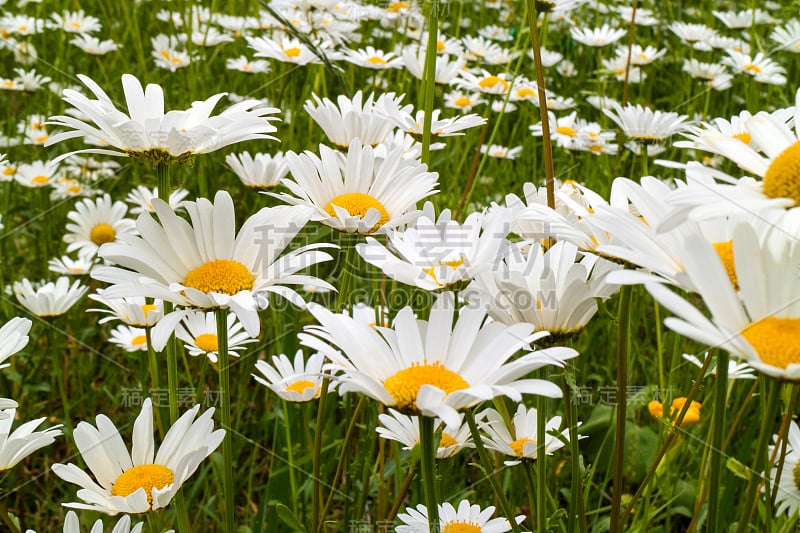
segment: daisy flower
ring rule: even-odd
[[[480,98],[479,94],[475,93],[470,93],[456,90],[445,94],[444,97],[445,98],[444,107],[448,108],[457,109],[465,113],[467,113],[472,110],[475,106],[486,103],[486,101]]]
[[[571,334],[581,331],[598,310],[597,299],[605,300],[617,291],[618,286],[606,279],[609,273],[622,267],[590,253],[579,253],[577,246],[565,241],[559,241],[546,251],[540,245],[534,245],[524,254],[519,251],[508,255],[495,271],[479,273],[467,290],[466,298],[488,306],[489,315],[496,320],[507,325],[524,322],[534,324],[538,330],[546,330],[554,334]]]
[[[511,160],[516,159],[518,155],[522,152],[522,146],[507,147],[505,146],[494,144],[489,145],[482,145],[480,151],[490,157],[501,159],[507,159]]]
[[[183,342],[190,356],[206,355],[212,363],[216,363],[218,359],[218,342],[215,312],[193,312],[184,317],[175,329],[175,336]],[[227,331],[229,356],[239,357],[239,352],[245,345],[258,341],[244,332],[241,324],[233,314],[227,314]],[[160,330],[159,334],[167,334],[171,333]],[[154,343],[160,345],[166,342],[157,342],[154,338]]]
[[[97,266],[92,271],[93,278],[116,285],[105,292],[109,296],[147,296],[173,302],[179,306],[205,309],[230,308],[237,316],[251,336],[256,337],[261,329],[256,307],[266,303],[259,294],[274,292],[301,306],[304,302],[297,293],[282,285],[312,283],[329,286],[326,282],[310,276],[296,274],[300,269],[331,259],[330,255],[316,249],[333,245],[313,244],[278,257],[307,221],[310,213],[307,209],[290,207],[264,208],[247,220],[237,234],[232,197],[225,191],[218,191],[213,203],[203,198],[184,204],[192,223],[180,217],[161,200],[152,199],[159,223],[148,213],[142,213],[137,221],[138,236],[129,236],[122,242],[107,243],[99,251],[99,256],[116,266]],[[162,319],[158,326],[170,329],[183,317],[181,312],[172,313],[170,320]]]
[[[589,28],[582,28],[574,27],[570,28],[570,33],[573,39],[587,46],[594,47],[602,47],[615,42],[627,33],[625,29],[614,29],[605,23],[602,27],[593,29]]]
[[[19,303],[34,315],[41,317],[56,317],[64,314],[87,293],[88,287],[81,285],[80,281],[75,281],[70,285],[69,277],[61,276],[54,282],[48,282],[35,289],[28,279],[24,279],[20,282],[14,282],[13,290]]]
[[[429,321],[417,321],[410,306],[400,310],[394,320],[393,328],[373,328],[342,314],[336,314],[318,305],[309,304],[309,309],[321,326],[307,326],[304,333],[300,334],[301,344],[323,353],[332,363],[331,367],[341,371],[337,378],[340,393],[359,392],[404,413],[439,417],[452,429],[461,423],[459,410],[502,395],[519,402],[524,394],[536,394],[552,397],[561,397],[561,390],[548,380],[519,378],[534,370],[548,365],[563,366],[563,361],[578,355],[573,349],[559,347],[537,350],[510,360],[520,349],[530,350],[531,343],[545,336],[547,332],[533,333],[534,325],[518,324],[507,326],[485,322],[486,309],[474,306],[462,307],[454,325],[454,293],[444,292],[438,296],[431,309]]]
[[[753,229],[743,223],[734,231],[731,246],[739,287],[738,294],[718,253],[712,245],[698,236],[690,236],[686,239],[685,270],[710,313],[712,318],[707,318],[693,306],[661,284],[646,283],[645,287],[658,301],[677,316],[665,320],[666,326],[682,335],[708,345],[726,350],[735,356],[743,359],[760,372],[776,377],[793,381],[800,379],[800,357],[796,341],[800,320],[800,307],[797,296],[800,292],[800,280],[796,279],[795,244],[780,232],[771,232],[769,245],[761,245]]]
[[[112,40],[104,40],[102,41],[96,37],[84,34],[81,34],[71,39],[69,43],[79,48],[86,53],[92,55],[104,55],[119,49],[119,45]]]
[[[380,437],[398,442],[404,445],[404,450],[412,450],[420,441],[419,417],[405,415],[389,407],[389,414],[382,414],[378,415],[381,426],[375,428]],[[473,447],[469,428],[467,424],[463,424],[450,434],[446,428],[442,431],[437,450],[435,455],[437,459],[446,459],[454,456],[465,447]],[[437,418],[434,423],[434,431],[438,431],[442,423]]]
[[[247,36],[246,40],[250,48],[256,51],[255,57],[263,57],[277,60],[281,62],[303,65],[311,63],[319,63],[320,59],[311,49],[297,39],[284,37],[279,40],[275,40],[265,37],[260,37],[256,38]],[[314,44],[320,49],[326,49],[329,45],[328,41],[320,41]]]
[[[75,276],[88,275],[94,264],[94,259],[90,257],[83,257],[73,258],[65,255],[58,258],[54,258],[48,261],[48,270],[55,273],[68,276]]]
[[[392,126],[397,128],[418,140],[422,141],[425,118],[425,110],[419,110],[413,115],[411,106],[400,107],[397,102],[384,102],[381,111]],[[487,119],[476,114],[467,114],[452,118],[440,118],[440,109],[434,109],[431,114],[431,138],[435,140],[441,137],[459,136],[464,135],[464,130],[483,125],[487,122]]]
[[[323,371],[323,366],[325,359],[323,354],[315,353],[309,357],[308,361],[304,361],[302,350],[297,350],[293,362],[285,355],[272,356],[272,364],[262,360],[256,361],[255,368],[262,375],[252,374],[257,382],[269,388],[283,400],[291,402],[307,402],[318,398],[321,391],[322,379],[327,376]]]
[[[655,110],[638,105],[628,105],[624,108],[616,103],[611,103],[611,109],[603,109],[604,114],[616,123],[627,137],[641,143],[660,143],[671,136],[685,131],[689,124],[687,121],[688,117],[674,112],[667,112]]]
[[[66,11],[62,14],[54,13],[51,16],[53,28],[57,28],[69,33],[89,34],[102,30],[102,25],[99,19],[93,16],[86,15],[82,9],[74,12]]]
[[[245,55],[234,58],[228,58],[226,61],[226,68],[230,70],[235,70],[249,74],[262,73],[267,73],[271,71],[268,61],[264,60],[249,60]]]
[[[197,154],[207,153],[238,142],[255,139],[275,139],[269,135],[277,130],[269,122],[276,119],[267,115],[278,113],[277,109],[262,106],[258,100],[246,100],[229,107],[217,115],[211,116],[213,109],[226,93],[219,93],[203,101],[194,102],[190,109],[182,111],[175,110],[164,113],[164,96],[161,86],[150,84],[143,90],[139,80],[127,73],[121,77],[129,114],[119,111],[106,93],[91,78],[78,74],[79,78],[97,98],[91,99],[72,89],[63,90],[63,99],[73,107],[64,115],[52,117],[50,123],[70,129],[52,136],[45,146],[52,145],[67,139],[86,136],[101,140],[104,148],[82,150],[61,156],[59,160],[78,152],[132,157],[155,163],[179,159],[183,160]],[[88,117],[87,121],[69,116],[69,112]]]
[[[4,410],[5,418],[0,418],[0,472],[10,469],[32,453],[53,443],[56,437],[62,435],[61,424],[49,428],[43,431],[34,431],[47,418],[44,417],[22,424],[13,431],[10,430],[15,418],[16,408]]]
[[[145,352],[148,350],[146,330],[138,327],[123,325],[118,325],[113,329],[109,338],[109,342],[118,346],[129,353],[140,351]]]
[[[61,479],[79,485],[78,497],[86,503],[65,503],[66,507],[92,510],[113,515],[119,513],[141,513],[166,507],[183,484],[197,469],[202,461],[220,445],[225,434],[223,429],[213,430],[212,407],[197,417],[200,407],[196,405],[182,416],[169,428],[157,453],[153,433],[153,416],[151,399],[143,401],[141,411],[133,426],[133,447],[129,453],[120,434],[111,420],[103,414],[96,416],[97,428],[86,422],[79,423],[74,432],[75,443],[84,461],[93,475],[94,479],[74,464],[54,464],[51,469]]]
[[[472,505],[466,500],[462,500],[456,509],[448,502],[438,505],[439,527],[438,531],[444,532],[455,531],[468,531],[472,533],[503,533],[512,530],[509,521],[505,518],[491,518],[495,511],[495,507],[490,506],[482,510],[479,505]],[[401,513],[396,517],[404,523],[395,527],[395,533],[429,533],[428,512],[426,506],[419,503],[416,508],[407,508],[405,513]],[[518,525],[525,519],[525,515],[520,515],[514,518]]]
[[[106,309],[90,309],[86,311],[103,313],[107,315],[99,320],[100,325],[110,321],[118,320],[128,325],[147,328],[155,325],[163,315],[163,302],[159,300],[148,301],[146,298],[133,296],[124,298],[116,298],[108,297],[103,289],[97,289],[96,294],[90,294],[88,298],[106,306]]]
[[[508,80],[506,73],[501,73],[496,75],[482,69],[476,73],[465,71],[460,71],[460,78],[455,80],[455,84],[468,91],[499,96],[504,96],[511,88],[511,81]]]
[[[508,466],[519,464],[521,460],[535,460],[537,456],[537,411],[534,407],[529,409],[520,403],[513,417],[510,429],[506,424],[504,419],[495,409],[487,408],[477,415],[480,429],[486,434],[482,436],[484,445],[488,448],[517,459],[504,462]],[[546,421],[545,453],[549,455],[565,446],[569,441],[569,428],[559,432],[561,425],[561,416],[556,416]]]
[[[778,464],[774,465],[770,471],[770,487],[777,487],[777,496],[775,502],[777,506],[777,514],[785,513],[790,516],[796,515],[800,507],[800,485],[797,480],[797,473],[800,469],[800,428],[793,419],[790,423],[787,438],[786,454],[783,460],[783,467],[778,478]],[[769,457],[777,456],[776,451],[781,445],[778,435],[773,435],[773,443],[769,448]]]
[[[783,26],[776,27],[770,35],[770,39],[775,42],[780,50],[784,50],[796,53],[800,53],[800,21],[796,19],[792,19]]]
[[[32,324],[30,320],[22,317],[14,317],[3,325],[0,329],[0,369],[9,367],[10,363],[4,363],[7,359],[21,350],[28,344],[29,338],[28,334]]]
[[[394,93],[381,94],[375,101],[372,93],[364,99],[360,90],[351,99],[341,94],[337,99],[336,104],[327,98],[321,99],[312,93],[313,100],[307,100],[304,105],[304,109],[323,130],[331,143],[337,146],[345,148],[351,145],[354,139],[359,139],[362,144],[374,146],[391,134],[394,127],[393,123],[382,111],[384,102],[390,103],[399,108],[402,96],[396,97]]]
[[[670,30],[684,42],[691,45],[696,49],[704,51],[708,51],[712,48],[703,42],[718,35],[715,30],[703,24],[684,23],[676,21],[669,25]]]
[[[690,59],[685,59],[682,70],[687,73],[693,78],[705,83],[713,89],[720,91],[730,88],[733,77],[725,66],[717,63],[704,63],[692,58]]]
[[[282,182],[292,193],[269,193],[289,204],[310,206],[314,211],[314,219],[338,230],[349,233],[370,234],[413,221],[419,213],[412,209],[418,201],[436,192],[437,173],[428,172],[426,165],[404,157],[403,148],[392,149],[381,159],[377,158],[372,147],[353,141],[346,155],[320,144],[320,157],[306,150],[303,154],[287,153],[286,158],[293,180],[286,179]]]
[[[158,187],[150,188],[142,185],[138,185],[129,192],[126,198],[126,202],[133,205],[130,210],[131,214],[138,215],[144,212],[154,213],[154,209],[152,204],[152,200],[158,197]],[[168,201],[169,206],[174,210],[179,209],[182,205],[184,200],[189,194],[188,190],[181,188],[177,188],[170,193]]]
[[[289,170],[286,164],[283,151],[273,155],[265,153],[257,153],[252,157],[248,151],[237,154],[230,154],[226,156],[225,161],[245,186],[257,190],[267,190],[276,187],[283,178],[288,174]]]
[[[691,424],[699,423],[701,419],[701,410],[702,406],[700,402],[692,401],[681,423],[681,427]],[[688,398],[684,397],[674,399],[670,405],[670,410],[666,417],[670,420],[676,418],[683,408]],[[656,399],[648,403],[648,411],[654,418],[664,419],[664,407],[662,403]]]
[[[358,50],[347,49],[344,51],[342,59],[356,65],[373,70],[382,70],[394,68],[401,68],[403,65],[403,59],[390,52],[386,52],[376,49],[371,46],[367,46],[367,48]]]
[[[786,70],[781,66],[760,52],[753,57],[747,54],[731,50],[727,50],[729,57],[722,59],[721,63],[729,66],[736,72],[752,76],[756,82],[774,85],[785,85],[787,80],[786,75]]]
[[[19,164],[16,168],[16,172],[13,173],[13,177],[16,182],[26,187],[33,188],[44,187],[53,183],[60,174],[58,163],[53,159],[48,161],[34,161],[30,163]]]
[[[75,209],[66,214],[70,222],[66,226],[66,232],[63,238],[64,242],[68,243],[67,249],[68,253],[76,251],[79,256],[86,257],[93,257],[101,245],[123,239],[125,235],[134,235],[136,231],[134,221],[125,217],[127,210],[126,203],[119,201],[112,203],[110,195],[106,194],[101,198],[95,200],[85,199],[75,204]]]
[[[131,528],[131,517],[128,515],[123,515],[116,523],[110,533],[141,533],[144,526],[144,522],[139,522]],[[67,511],[63,528],[63,533],[81,533],[80,523],[77,514],[73,511]],[[102,520],[98,519],[94,523],[89,533],[103,533],[104,530]],[[174,530],[170,529],[164,533],[174,533]]]
[[[746,363],[738,362],[733,360],[729,360],[728,369],[728,379],[732,380],[739,379],[756,379],[753,368]],[[699,368],[702,368],[704,364],[704,360],[702,361],[694,355],[688,354],[682,354],[683,358]],[[716,361],[707,371],[705,375],[716,375]],[[706,352],[704,359],[709,356]]]

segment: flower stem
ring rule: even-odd
[[[620,290],[616,354],[617,372],[617,393],[616,436],[613,461],[613,481],[610,528],[610,533],[618,533],[621,529],[621,503],[624,480],[624,461],[627,395],[627,371],[629,326],[630,320],[631,286],[623,285]]]
[[[228,334],[227,317],[228,309],[219,308],[215,310],[217,334],[219,371],[221,410],[221,425],[226,432],[222,444],[224,488],[224,500],[225,504],[224,517],[225,531],[234,531],[234,515],[235,505],[233,475],[233,460],[230,395],[230,361],[228,355]]]
[[[404,500],[410,486],[415,476],[417,466],[417,462],[415,461],[408,466],[408,472],[399,491],[398,492],[392,507],[385,520],[390,523],[393,522]]]
[[[431,0],[428,16],[428,36],[422,82],[422,101],[424,112],[424,119],[422,137],[422,144],[421,159],[422,163],[428,165],[430,158],[430,152],[432,120],[432,116],[435,88],[435,71],[437,47],[439,4],[439,0]]]
[[[323,429],[325,422],[325,416],[324,416],[329,385],[329,378],[323,378],[321,388],[315,427],[314,444],[312,459],[312,526],[311,531],[316,532],[320,523],[321,489],[321,454]]]
[[[545,398],[541,396],[536,397],[537,419],[537,434],[536,441],[537,445],[536,456],[536,471],[537,475],[536,488],[536,500],[537,508],[536,513],[537,529],[538,533],[545,533],[547,530],[546,501],[547,503],[546,470],[546,419]],[[530,469],[529,461],[526,461],[526,467]]]
[[[428,515],[429,531],[438,531],[440,530],[438,511],[438,503],[436,497],[436,468],[435,464],[436,444],[434,441],[434,418],[426,416],[419,416],[420,432],[421,458],[421,472],[425,495],[425,499]]]
[[[150,380],[150,387],[151,391],[158,391],[160,387],[159,382],[158,362],[155,351],[153,347],[151,335],[151,328],[147,327],[145,330],[149,366]],[[160,436],[163,438],[165,434],[164,430],[163,421],[160,409],[156,408],[154,411],[157,428]]]
[[[722,457],[722,449],[725,425],[725,411],[727,395],[728,373],[729,356],[727,352],[721,350],[717,357],[712,436],[711,447],[707,531],[721,531],[719,520],[719,499],[721,491]],[[744,499],[744,502],[752,501],[752,497]],[[762,423],[762,432],[767,423]]]
[[[283,400],[284,427],[284,431],[286,446],[286,453],[288,464],[288,469],[291,494],[296,495],[298,494],[295,476],[294,467],[295,464],[293,454],[293,442],[291,434],[291,426],[289,418],[289,402]],[[297,498],[292,497],[292,511],[295,516],[297,516]]]
[[[513,515],[512,509],[501,487],[494,474],[494,469],[493,464],[485,448],[475,420],[474,415],[471,409],[465,409],[465,418],[468,424],[473,441],[486,475],[494,491],[497,500],[501,507],[501,511],[507,518],[514,533],[521,533],[521,530]]]
[[[64,414],[64,424],[66,432],[69,436],[73,436],[73,427],[70,412],[69,396],[67,390],[67,371],[65,363],[66,355],[66,347],[56,340],[60,335],[58,330],[50,324],[49,330],[50,346],[51,357],[54,364],[54,369],[56,373],[56,378]]]
[[[545,87],[544,71],[541,57],[540,42],[538,31],[538,16],[534,0],[528,0],[528,15],[536,75],[539,105],[542,127],[543,152],[545,168],[547,199],[547,206],[555,210],[554,181],[554,169],[549,120]]]

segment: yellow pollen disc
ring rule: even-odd
[[[446,433],[443,433],[439,445],[440,448],[445,448],[459,444],[452,436]]]
[[[756,74],[761,73],[762,69],[756,65],[752,64],[749,64],[744,66],[744,70]]]
[[[207,262],[188,273],[182,284],[206,293],[215,293],[233,295],[245,290],[251,290],[255,280],[252,274],[242,263],[232,260],[218,259]]]
[[[145,304],[140,306],[144,315],[146,318],[150,311],[157,311],[158,307],[154,304]]]
[[[49,138],[49,136],[45,135],[41,136],[39,136],[35,138],[35,142],[38,143],[42,143],[46,142]]]
[[[799,490],[800,488],[800,462],[798,462],[793,469],[792,474],[793,472],[793,480],[795,485]]]
[[[536,440],[525,437],[527,438],[518,439],[513,441],[509,445],[512,449],[517,457],[523,457],[525,443],[531,443],[536,444]]]
[[[742,132],[740,133],[734,134],[732,137],[739,140],[748,145],[750,144],[751,140],[751,135],[747,132]]]
[[[170,55],[170,54],[169,50],[161,50],[160,53],[164,58],[169,59]]]
[[[461,107],[466,107],[470,105],[471,101],[469,97],[465,96],[461,96],[457,98],[453,102],[455,106]]]
[[[796,204],[800,204],[800,141],[798,141],[778,155],[772,162],[765,173],[763,183],[763,191],[766,196],[774,198],[779,197],[784,197],[793,199]]]
[[[216,334],[210,333],[205,333],[200,335],[195,338],[195,343],[197,347],[206,352],[214,352],[218,350],[218,338]]]
[[[78,267],[70,267],[67,269],[70,274],[79,275],[85,273],[85,269]]]
[[[333,217],[337,217],[333,206],[335,205],[346,210],[350,216],[364,217],[370,208],[378,210],[381,216],[378,222],[372,227],[370,231],[375,231],[389,221],[389,216],[383,205],[375,198],[368,194],[357,192],[347,193],[337,196],[330,201],[325,208],[326,213]]]
[[[767,317],[748,326],[742,331],[742,335],[753,348],[764,363],[778,368],[785,369],[791,364],[800,364],[800,345],[798,341],[800,337],[800,318],[787,318]]]
[[[74,28],[80,28],[81,26],[81,24],[80,23],[76,21],[73,21],[69,24]]]
[[[469,384],[458,374],[446,368],[438,361],[431,364],[426,362],[422,363],[415,363],[391,376],[384,381],[384,387],[396,402],[397,407],[401,410],[412,408],[416,410],[416,397],[422,385],[430,385],[444,391],[446,395],[458,390],[468,388]]]
[[[386,7],[387,11],[396,13],[399,12],[404,9],[408,9],[411,7],[405,2],[395,2]]]
[[[45,184],[49,182],[49,177],[42,175],[38,175],[31,178],[31,182],[35,184]]]
[[[11,80],[3,80],[2,82],[3,86],[8,87],[12,87],[15,85],[13,81]]]
[[[739,289],[738,280],[736,275],[734,259],[734,254],[732,240],[725,242],[719,242],[713,243],[713,245],[722,262],[734,288]]]
[[[69,194],[77,194],[81,192],[81,187],[77,185],[70,185],[65,191]]]
[[[649,58],[648,57],[647,55],[643,53],[639,53],[638,55],[637,53],[637,57],[643,61],[645,61]]]
[[[508,90],[508,83],[500,77],[492,75],[485,78],[479,81],[478,85],[482,88],[487,89],[491,89],[497,85],[501,85],[504,92]]]
[[[145,344],[146,342],[146,336],[144,335],[139,335],[131,339],[131,345],[136,346],[140,346]]]
[[[174,63],[183,63],[183,60],[179,57],[173,57],[172,59],[171,57],[171,62]]]
[[[443,530],[442,528],[442,533],[481,533],[482,529],[474,522],[458,521],[452,521],[445,524]]]
[[[112,496],[120,496],[124,497],[136,492],[139,488],[144,488],[148,499],[148,503],[152,505],[152,490],[166,487],[174,482],[174,473],[168,468],[164,466],[156,464],[146,464],[133,467],[127,470],[120,475],[113,484],[111,492]]]
[[[387,60],[386,62],[383,58],[376,56],[372,56],[367,59],[368,62],[372,64],[384,65],[387,64]]]
[[[604,149],[602,145],[597,144],[595,145],[591,145],[589,148],[590,151],[595,152],[603,152]]]
[[[248,71],[252,68],[250,64],[246,64],[242,66],[242,70],[244,71]]]
[[[462,256],[461,258],[447,261],[443,261],[442,264],[445,265],[449,266],[451,269],[456,270],[461,266],[464,264],[465,260]]]
[[[17,28],[19,32],[25,32],[27,30],[27,26],[25,25],[21,25]]]
[[[16,167],[8,167],[4,169],[3,168],[2,174],[6,176],[9,176],[13,175],[16,171]]]
[[[114,228],[110,225],[102,223],[93,227],[90,234],[90,240],[95,244],[99,246],[105,243],[114,242],[116,234]]]
[[[307,389],[315,387],[315,383],[311,381],[307,380],[301,380],[290,384],[286,386],[286,390],[289,391],[295,392],[299,394],[303,394]]]
[[[536,93],[532,88],[528,87],[522,87],[516,91],[517,96],[521,98],[531,97],[534,98],[536,97]]]
[[[291,47],[293,48],[284,49],[284,54],[288,57],[296,57],[300,55],[301,54],[301,50],[300,49],[296,47]]]
[[[436,47],[438,52],[443,52],[446,48],[446,46],[444,42],[440,40],[437,40],[437,42]]]
[[[577,135],[577,131],[575,129],[568,126],[559,126],[555,129],[557,133],[571,137],[575,137]]]

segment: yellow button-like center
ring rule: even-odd
[[[751,140],[751,135],[747,132],[740,132],[733,135],[732,136],[732,137],[739,140],[748,145],[750,144]]]
[[[254,277],[242,263],[232,260],[217,259],[207,262],[188,273],[182,284],[206,293],[213,293],[233,295],[245,290],[253,289]]]
[[[793,199],[796,204],[800,204],[800,141],[798,141],[778,155],[772,162],[765,173],[763,183],[763,191],[766,196],[774,198],[784,197]]]
[[[173,471],[164,466],[156,464],[147,464],[145,465],[135,466],[127,470],[120,475],[113,484],[111,492],[112,496],[120,496],[125,497],[137,491],[138,489],[143,488],[147,494],[148,503],[152,505],[152,490],[166,487],[174,482],[174,475]]]
[[[131,345],[134,346],[140,346],[145,344],[146,342],[146,336],[144,335],[139,335],[131,339]]]
[[[457,521],[452,521],[445,524],[443,530],[442,528],[442,533],[481,533],[482,529],[475,522]]]
[[[534,439],[526,438],[519,439],[512,441],[509,445],[512,449],[517,457],[524,457],[524,448],[526,443],[531,443],[536,444],[536,441]]]
[[[50,179],[48,176],[42,175],[38,175],[31,178],[31,182],[35,184],[46,184],[48,183]]]
[[[508,90],[508,83],[501,78],[497,76],[492,75],[482,79],[478,83],[479,86],[484,89],[489,89],[493,88],[497,85],[501,85],[504,92]]]
[[[577,131],[573,128],[568,126],[558,126],[556,129],[556,133],[571,137],[575,137],[577,135]]]
[[[468,388],[469,384],[458,374],[444,367],[439,360],[433,363],[412,363],[411,367],[402,370],[386,379],[384,383],[385,388],[395,401],[398,408],[402,410],[407,409],[417,410],[416,397],[422,385],[431,385],[449,394],[455,391]]]
[[[383,58],[376,56],[372,56],[367,59],[368,62],[372,64],[381,65],[385,65],[388,63]]]
[[[146,318],[150,311],[157,311],[158,309],[157,305],[153,304],[145,304],[140,306],[144,315]]]
[[[692,401],[682,421],[681,426],[696,423],[700,421],[700,411],[702,406],[700,402]],[[687,398],[682,397],[674,399],[671,404],[669,418],[676,418],[684,406]],[[657,400],[653,400],[648,405],[648,409],[651,415],[657,418],[663,418],[663,404]]]
[[[206,352],[214,352],[218,350],[218,338],[216,334],[210,333],[205,333],[200,335],[195,338],[195,343],[197,347]]]
[[[288,57],[295,57],[300,56],[301,52],[300,48],[296,47],[291,47],[293,48],[284,49],[284,54]]]
[[[93,227],[90,234],[90,238],[93,243],[99,246],[106,243],[112,242],[115,240],[116,234],[114,228],[108,224],[102,223]]]
[[[448,434],[443,432],[440,440],[439,447],[444,448],[459,445],[455,438]]]
[[[739,287],[735,269],[734,256],[732,241],[725,242],[717,242],[712,244],[720,258],[733,285],[737,291]]]
[[[387,7],[387,11],[397,13],[402,10],[406,10],[410,8],[410,6],[408,3],[400,1],[401,2],[395,2],[391,4]]]
[[[749,325],[742,331],[742,335],[756,352],[762,361],[767,364],[778,368],[785,369],[791,364],[800,364],[800,318],[786,318],[768,317]]]
[[[364,217],[370,208],[378,210],[381,216],[378,222],[371,228],[371,232],[375,231],[389,221],[389,215],[383,205],[375,198],[368,194],[357,192],[347,193],[337,196],[330,201],[325,208],[326,213],[333,217],[337,217],[333,206],[335,205],[346,210],[350,216]]]
[[[536,96],[536,93],[532,88],[528,87],[522,87],[516,91],[517,96],[521,98],[532,98]]]
[[[754,74],[762,73],[762,69],[758,66],[754,64],[749,64],[744,66],[744,70],[750,72]]]
[[[471,100],[469,97],[465,96],[460,96],[453,101],[454,105],[458,107],[466,107],[470,105],[471,105]]]
[[[300,380],[292,383],[286,386],[286,390],[289,391],[295,392],[302,395],[306,390],[310,388],[314,388],[316,384],[309,380]]]

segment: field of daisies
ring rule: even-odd
[[[800,526],[800,245],[800,1],[634,0],[209,0],[0,0],[0,531],[13,533],[364,532],[794,532]]]

